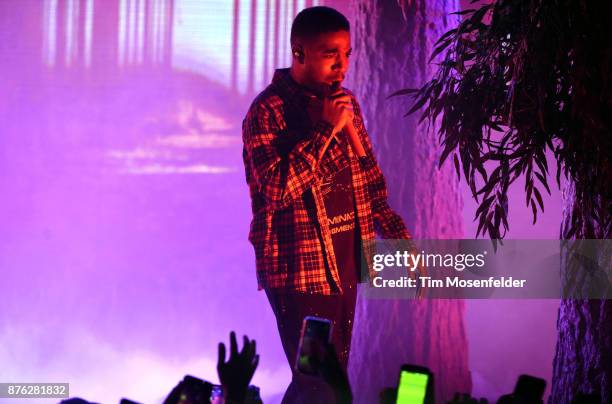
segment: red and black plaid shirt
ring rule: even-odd
[[[336,135],[319,161],[320,152],[332,134],[333,126],[325,121],[311,122],[307,109],[309,98],[309,92],[293,80],[289,74],[289,68],[276,70],[271,84],[254,99],[242,124],[243,136],[243,160],[251,198],[253,217],[250,228],[249,239],[255,249],[258,290],[265,288],[278,288],[305,293],[334,294],[342,291],[320,185],[330,174],[346,164],[350,164],[356,209],[356,221],[362,241],[374,240],[377,232],[383,239],[407,239],[411,238],[400,216],[388,206],[385,180],[374,156],[358,103],[353,93],[343,88],[351,97],[355,114],[354,124],[366,153],[365,157],[358,157],[352,152],[344,133]],[[371,263],[371,248],[363,248],[366,263]],[[374,272],[368,264],[371,278]]]

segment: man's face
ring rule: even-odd
[[[318,88],[324,85],[330,85],[335,81],[343,81],[348,70],[349,64],[349,57],[352,51],[350,44],[350,32],[342,30],[337,32],[323,33],[308,41],[304,45],[304,77],[310,86]]]

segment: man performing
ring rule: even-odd
[[[347,368],[358,282],[361,278],[362,240],[375,240],[375,231],[384,239],[411,239],[401,217],[388,206],[385,180],[374,156],[358,103],[352,92],[339,86],[346,76],[351,51],[349,22],[342,14],[332,8],[320,6],[304,9],[296,16],[291,28],[292,68],[276,69],[271,83],[253,101],[243,122],[243,159],[252,202],[253,219],[251,223],[249,239],[255,248],[258,290],[264,289],[275,315],[282,344],[293,373],[293,379],[282,401],[292,403],[317,397],[317,387],[312,377],[301,374],[294,369],[303,317],[310,315],[330,319],[333,324],[332,340],[345,373]]]

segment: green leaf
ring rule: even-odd
[[[436,47],[432,53],[428,62],[430,62],[439,54],[446,48],[449,46],[452,41],[452,38],[449,38],[444,41],[439,45]]]
[[[477,230],[476,237],[475,235],[476,239],[479,235],[482,228],[483,229],[484,224],[486,217],[486,213],[485,215],[483,211],[483,213],[480,218],[479,223]],[[483,234],[484,236],[484,233]]]
[[[438,165],[438,169],[440,169],[442,165],[450,153],[454,148],[452,145],[448,144],[447,144],[443,152],[440,157]]]
[[[536,223],[537,215],[537,210],[535,201],[534,201],[532,197],[531,201],[531,205],[533,214],[533,223],[531,224],[535,224]]]
[[[434,45],[435,46],[436,46],[440,43],[445,40],[450,36],[457,32],[457,28],[455,28],[450,30],[445,33],[438,39]]]
[[[526,178],[526,188],[525,186],[526,192],[526,204],[528,204],[530,199],[531,199],[531,195],[533,187],[533,183],[532,179]]]
[[[467,10],[458,11],[449,13],[449,15],[463,15],[468,13],[472,13],[476,11],[478,9],[465,9]]]
[[[475,12],[469,20],[472,24],[476,24],[480,22],[487,11],[490,9],[491,5],[487,5],[480,8],[480,9]]]
[[[461,178],[460,173],[459,162],[458,157],[456,153],[454,153],[454,163],[457,175],[459,181]]]
[[[544,211],[544,207],[542,198],[538,189],[536,188],[538,187],[534,187],[533,190],[535,196],[539,204],[542,211],[543,213]]]
[[[545,177],[539,173],[538,172],[534,172],[535,175],[545,187],[549,195],[551,195],[551,192],[548,185]]]
[[[478,207],[476,211],[474,220],[481,212],[483,213],[489,210],[488,209],[495,197],[493,196],[491,196],[484,200],[483,200],[479,207]]]
[[[402,89],[395,92],[386,97],[386,99],[388,99],[395,96],[403,95],[412,94],[416,93],[420,91],[420,89],[412,88],[405,88],[407,89]]]
[[[424,96],[415,102],[411,108],[404,116],[404,117],[409,115],[413,113],[419,109],[424,105],[427,100],[427,97]]]

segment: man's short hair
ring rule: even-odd
[[[350,26],[349,22],[343,14],[332,8],[324,6],[317,6],[304,9],[297,14],[292,24],[290,38],[290,42],[293,47],[296,39],[303,39],[308,40],[313,38],[322,33],[335,32],[343,30],[350,32]]]

